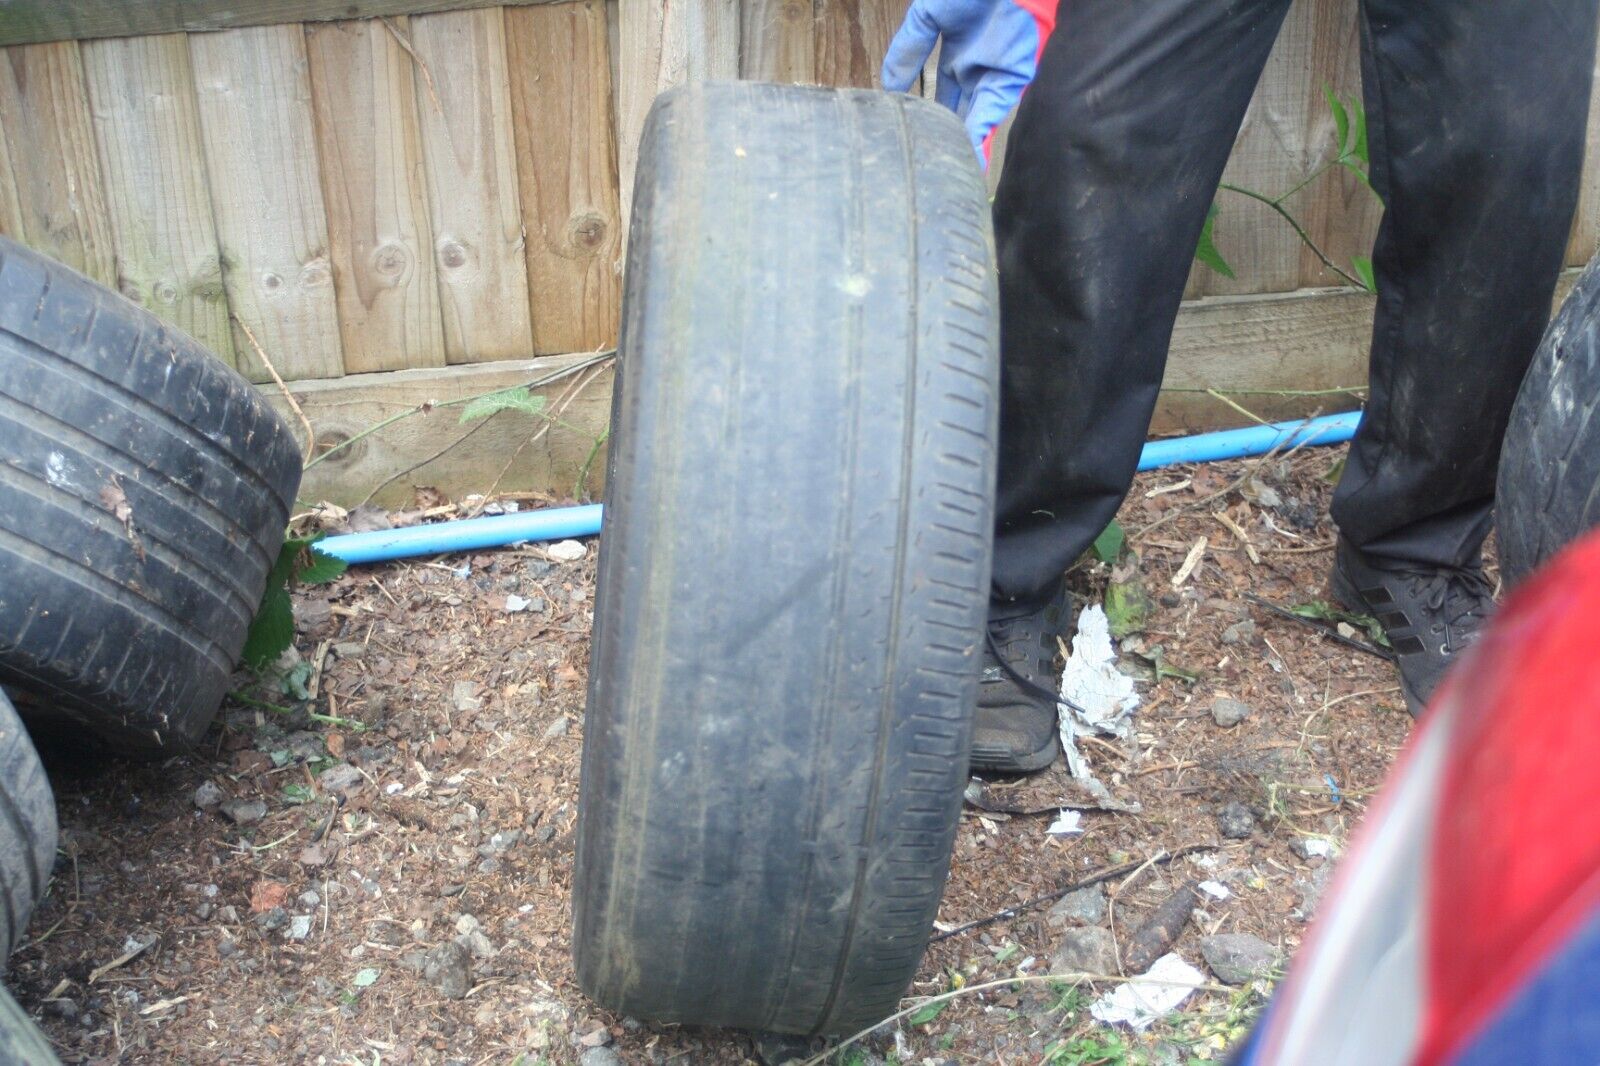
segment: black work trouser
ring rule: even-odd
[[[999,500],[994,577],[996,599],[1029,604],[1043,596],[1114,515],[1129,488],[1159,389],[1171,332],[1200,231],[1258,78],[1290,0],[1062,0],[1058,24],[1016,118],[995,203],[1001,293],[1003,353]],[[1593,64],[1597,0],[1364,0],[1359,13],[1372,183],[1386,205],[1373,256],[1378,292],[1368,404],[1331,509],[1343,537],[1380,560],[1428,565],[1473,564],[1490,525],[1498,453],[1514,396],[1545,325],[1577,197]]]

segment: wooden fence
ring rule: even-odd
[[[290,383],[326,448],[407,407],[550,376],[615,343],[625,216],[642,119],[659,89],[689,79],[739,77],[869,87],[906,0],[302,0],[128,4],[115,0],[0,0],[0,229],[108,284],[186,330],[258,383],[270,379],[259,350]],[[1203,390],[1318,389],[1362,383],[1372,300],[1338,282],[1279,216],[1248,198],[1222,193],[1215,237],[1236,278],[1196,267],[1177,332],[1158,428],[1195,428],[1239,419]],[[418,414],[362,439],[311,471],[304,495],[353,502],[384,482],[383,500],[398,501],[420,483],[457,493],[499,486],[570,491],[606,420],[608,380],[566,377],[547,386],[561,425],[510,412],[464,427],[450,410]],[[1236,143],[1226,181],[1273,195],[1290,189],[1334,151],[1334,124],[1321,90],[1358,93],[1355,0],[1297,0]],[[1381,207],[1355,177],[1336,169],[1285,201],[1319,247],[1341,264],[1368,250]],[[1590,167],[1568,260],[1583,263],[1600,238],[1600,176]],[[1239,398],[1267,415],[1300,412],[1325,401],[1258,394]]]

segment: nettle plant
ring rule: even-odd
[[[1337,154],[1323,162],[1289,190],[1276,196],[1224,182],[1219,185],[1219,190],[1252,199],[1267,206],[1282,218],[1320,261],[1347,284],[1376,293],[1376,286],[1370,256],[1351,256],[1350,271],[1341,267],[1318,246],[1284,203],[1332,170],[1342,168],[1354,174],[1376,196],[1369,178],[1369,157],[1366,116],[1361,102],[1355,97],[1343,98],[1324,85],[1323,92],[1335,125]],[[1214,240],[1214,227],[1220,212],[1219,204],[1212,203],[1195,254],[1195,259],[1229,279],[1237,275],[1218,249]]]

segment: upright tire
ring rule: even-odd
[[[13,948],[20,942],[33,910],[44,893],[52,869],[57,841],[57,821],[52,791],[37,752],[5,694],[0,691],[0,971]]]
[[[1547,329],[1517,396],[1504,441],[1498,477],[1496,519],[1501,570],[1507,584],[1514,584],[1600,520],[1600,417],[1595,417],[1600,398],[1600,258],[1592,259]]]
[[[945,882],[964,781],[990,568],[998,362],[993,256],[985,190],[959,122],[938,106],[901,95],[739,83],[679,88],[661,96],[646,122],[635,193],[587,712],[574,890],[576,971],[587,994],[614,1010],[651,1019],[801,1033],[839,1033],[891,1014],[918,965]]]
[[[246,381],[194,341],[113,292],[13,242],[0,239],[0,679],[39,696],[27,713],[67,718],[125,754],[160,754],[193,742],[203,733],[225,692],[283,535],[301,470],[297,444],[286,425]]]

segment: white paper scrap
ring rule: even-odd
[[[1076,736],[1098,733],[1126,739],[1130,734],[1129,716],[1140,703],[1133,680],[1118,669],[1107,618],[1102,607],[1097,604],[1085,607],[1080,614],[1069,657],[1061,680],[1060,693],[1063,701],[1059,718],[1060,737],[1070,771],[1075,778],[1094,779],[1077,746]]]
[[[530,600],[515,594],[507,594],[506,599],[505,608],[508,613],[515,613],[525,611],[530,605]]]
[[[1198,887],[1203,892],[1217,900],[1225,900],[1231,897],[1231,890],[1225,885],[1220,882],[1212,880],[1208,880],[1199,883]]]
[[[1048,828],[1046,832],[1050,835],[1065,835],[1082,833],[1084,831],[1081,823],[1082,816],[1079,810],[1061,809],[1057,818]]]
[[[1096,1000],[1089,1009],[1093,1017],[1106,1024],[1127,1023],[1131,1028],[1141,1031],[1176,1008],[1205,982],[1205,976],[1174,953],[1169,953],[1158,959],[1145,974],[1119,986]]]
[[[1327,857],[1333,852],[1329,840],[1309,837],[1304,839],[1304,851],[1308,857]]]

